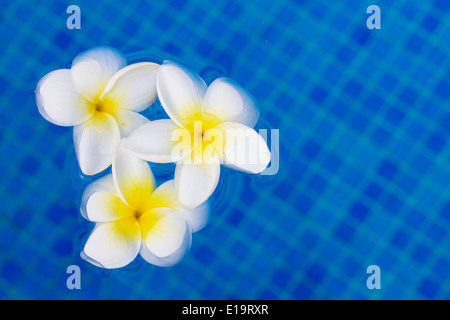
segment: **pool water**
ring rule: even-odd
[[[424,1],[282,0],[239,1],[235,0],[105,1],[28,1],[1,2],[0,19],[0,201],[0,299],[422,299],[450,299],[450,146],[447,140],[450,133],[450,18],[450,2],[443,0]],[[93,225],[83,220],[78,212],[82,189],[93,179],[80,176],[74,154],[71,128],[58,127],[45,121],[38,112],[34,99],[34,89],[39,79],[51,70],[69,67],[76,53],[99,45],[110,45],[132,57],[152,57],[175,60],[188,66],[209,81],[221,74],[234,79],[253,93],[262,108],[259,128],[280,129],[279,172],[273,176],[255,176],[224,170],[219,187],[213,196],[213,212],[209,226],[194,235],[191,251],[179,264],[170,268],[157,268],[138,259],[126,268],[110,271],[97,268],[80,259],[79,253]],[[372,4],[380,5],[382,13],[381,30],[368,30],[366,8]],[[68,30],[66,9],[71,3],[81,7],[81,30]],[[381,269],[381,290],[368,290],[366,268],[375,264]],[[68,290],[66,268],[77,264],[81,270],[81,290]],[[173,167],[154,165],[154,170],[160,179],[171,177]],[[157,102],[147,113],[154,119],[165,116]]]

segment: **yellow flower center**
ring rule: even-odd
[[[190,155],[190,160],[200,160],[204,158],[206,150],[212,151],[213,149],[220,154],[222,151],[220,147],[223,140],[220,131],[214,128],[223,121],[217,117],[209,113],[197,112],[186,119],[185,129],[188,129],[192,151]]]
[[[162,217],[155,212],[151,210],[147,211],[135,210],[132,216],[114,221],[115,226],[114,231],[115,236],[137,240],[141,239],[141,237],[148,233],[158,221]]]
[[[139,220],[139,218],[145,213],[141,210],[135,210],[134,213],[134,217]]]
[[[98,99],[96,103],[94,103],[94,107],[96,112],[105,112],[111,114],[113,114],[117,109],[116,103],[114,101],[106,99],[102,100]]]

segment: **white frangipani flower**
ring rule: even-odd
[[[129,151],[124,148],[125,138],[119,145],[115,153],[112,164],[112,173],[94,182],[87,187],[82,196],[81,213],[83,217],[97,224],[88,239],[81,256],[86,260],[97,266],[110,269],[126,266],[139,254],[148,262],[158,266],[170,266],[178,262],[190,248],[192,233],[201,229],[207,224],[209,216],[209,207],[207,202],[193,210],[186,210],[180,203],[176,194],[173,180],[167,181],[154,190],[155,181],[151,170],[147,162],[137,158]]]
[[[206,201],[216,188],[220,174],[220,163],[235,169],[251,173],[261,173],[270,162],[270,152],[265,141],[253,128],[259,117],[259,112],[254,99],[246,90],[228,78],[218,78],[208,87],[200,77],[185,67],[170,61],[165,61],[160,67],[157,77],[157,92],[162,105],[170,119],[152,121],[136,129],[126,141],[126,148],[139,157],[148,161],[162,163],[177,162],[174,180],[180,201],[183,206],[192,209]],[[182,152],[174,151],[178,145],[179,137],[185,143],[186,131],[188,136],[187,148],[183,148]],[[249,162],[249,157],[254,159]]]
[[[111,165],[113,154],[121,138],[127,137],[133,130],[148,121],[145,117],[137,113],[142,111],[149,107],[157,99],[156,84],[156,77],[159,64],[144,62],[126,66],[126,60],[122,54],[114,49],[106,47],[98,47],[79,54],[74,60],[70,69],[61,69],[53,71],[44,76],[39,82],[36,89],[36,100],[39,111],[45,119],[57,125],[64,126],[74,126],[73,135],[77,159],[83,173],[89,175],[97,174]]]

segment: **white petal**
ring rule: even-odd
[[[188,163],[182,162],[177,164],[175,172],[175,184],[178,191],[179,200],[184,207],[188,209],[193,209],[205,202],[211,195],[217,186],[220,175],[220,163],[214,163],[208,164],[205,162],[202,164]]]
[[[255,130],[239,123],[227,122],[215,127],[222,131],[225,137],[224,156],[224,164],[238,170],[254,174],[262,172],[268,165],[270,163],[271,155],[266,142]]]
[[[185,210],[179,201],[175,186],[174,179],[167,181],[159,186],[159,187],[155,189],[151,196],[150,200],[152,204],[152,207],[157,208],[161,207],[170,208],[179,211]]]
[[[127,207],[125,203],[121,199],[116,192],[112,176],[112,174],[109,174],[91,183],[83,192],[81,204],[81,214],[85,219],[96,222],[105,222],[117,220],[123,218],[128,217],[134,214],[134,211]]]
[[[79,165],[83,173],[87,175],[94,175],[104,170],[110,166],[112,161],[112,157],[117,146],[120,140],[120,132],[116,121],[110,114],[96,112],[93,117],[84,123],[74,127],[73,136],[76,153]]]
[[[193,232],[197,232],[203,228],[208,224],[209,220],[210,212],[210,208],[208,202],[205,202],[199,206],[192,210],[184,208],[179,201],[178,196],[176,189],[174,180],[169,180],[158,187],[153,193],[151,197],[151,202],[153,207],[164,207],[174,209],[182,213],[190,225]]]
[[[170,266],[176,263],[189,251],[192,238],[190,228],[183,215],[173,209],[165,208],[156,208],[143,215],[140,219],[143,240],[140,253],[143,258],[150,263],[160,266]]]
[[[212,114],[222,120],[222,122],[236,122],[241,123],[250,127],[254,127],[258,120],[260,112],[255,99],[248,91],[232,80],[227,78],[218,78],[209,86],[205,95],[203,102],[203,111]]]
[[[113,179],[111,174],[108,175],[96,180],[87,186],[82,195],[80,210],[83,217],[88,220],[94,221],[96,220],[91,220],[88,216],[86,208],[88,200],[93,194],[98,192],[111,193],[115,193],[115,189]]]
[[[202,229],[209,223],[210,213],[210,206],[208,202],[209,201],[207,201],[202,204],[191,210],[187,209],[183,210],[182,212],[190,225],[192,229],[193,234],[194,233]]]
[[[109,269],[124,267],[134,260],[139,252],[141,244],[141,237],[140,228],[135,218],[129,218],[111,222],[97,223],[95,228],[91,234],[85,246],[81,256],[86,260],[98,266]]]
[[[185,67],[170,61],[165,61],[159,68],[157,79],[157,86],[158,96],[161,103],[166,112],[172,120],[181,126],[192,121],[193,117],[201,112],[203,98],[207,88],[206,83],[197,75]]]
[[[191,152],[191,145],[189,141],[187,147],[183,149],[184,143],[178,141],[179,133],[187,132],[189,136],[188,140],[190,139],[190,135],[187,130],[178,126],[171,119],[163,119],[149,122],[135,130],[126,140],[126,148],[131,151],[137,156],[147,161],[158,163],[165,163],[176,162]]]
[[[125,110],[117,110],[112,115],[116,120],[120,130],[120,134],[122,138],[126,138],[135,130],[141,126],[149,122],[147,118],[140,114],[133,111]]]
[[[86,208],[87,216],[90,221],[101,222],[115,221],[116,220],[129,217],[134,216],[135,212],[136,211],[127,206],[122,200],[116,193],[106,192],[95,192],[89,199],[87,203]]]
[[[139,112],[144,110],[154,103],[157,97],[156,86],[156,78],[159,67],[156,63],[143,62],[127,66],[115,73],[106,86],[103,93],[100,97],[100,100],[105,101],[112,101],[117,108],[130,110]]]
[[[138,158],[124,147],[126,139],[123,139],[118,146],[113,159],[112,166],[112,173],[115,186],[117,192],[123,201],[133,208],[140,210],[146,210],[145,206],[146,206],[154,189],[155,183],[154,177],[148,163]]]
[[[102,93],[107,83],[115,73],[126,65],[126,59],[120,52],[115,49],[108,47],[97,47],[81,53],[73,60],[71,71],[74,83],[78,90],[89,100],[93,102],[96,102]]]
[[[70,70],[66,69],[61,69],[50,72],[39,81],[36,90],[36,100],[39,112],[48,121],[61,126],[73,126],[81,123],[89,119],[94,112],[94,107],[81,95],[77,91],[74,85],[71,75]]]

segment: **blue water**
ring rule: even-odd
[[[450,2],[446,0],[348,1],[305,0],[131,1],[19,1],[1,1],[0,20],[0,251],[0,298],[109,299],[127,298],[140,299],[393,299],[450,299],[450,146],[447,140],[450,133],[450,18]],[[69,66],[76,53],[100,45],[113,46],[129,56],[149,54],[155,57],[173,59],[208,77],[219,74],[229,76],[250,90],[261,104],[260,127],[280,129],[280,170],[276,176],[257,177],[225,170],[215,195],[212,220],[207,228],[194,235],[191,252],[175,267],[164,269],[147,264],[138,259],[128,267],[114,271],[101,270],[87,263],[78,256],[92,225],[81,218],[78,208],[82,189],[90,180],[78,175],[74,155],[71,129],[58,127],[45,121],[37,112],[33,91],[38,80],[49,71]],[[382,9],[382,29],[369,31],[366,27],[366,7],[377,3]],[[66,9],[69,4],[79,4],[82,15],[82,30],[68,30]],[[381,290],[369,290],[366,286],[366,267],[375,264],[381,268]],[[81,290],[68,290],[66,268],[75,264],[81,268]],[[171,176],[170,168],[154,167],[160,177]],[[152,118],[162,117],[157,103],[152,111]]]

